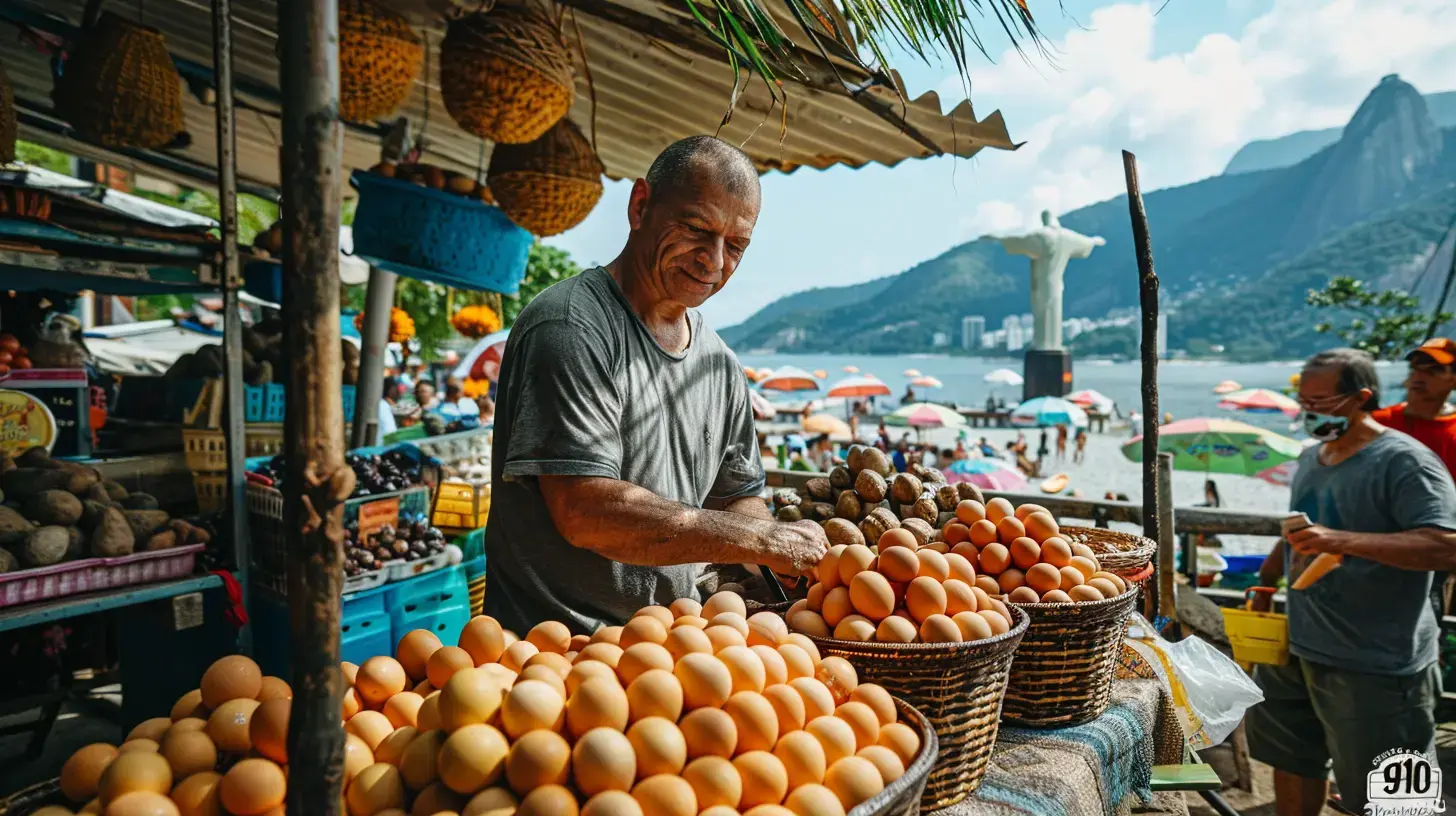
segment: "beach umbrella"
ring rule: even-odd
[[[1085,411],[1078,405],[1065,399],[1057,397],[1037,397],[1019,404],[1011,413],[1010,420],[1013,425],[1025,427],[1045,427],[1063,425],[1078,427],[1087,427],[1088,421]]]
[[[1292,417],[1299,415],[1301,409],[1298,402],[1280,393],[1267,389],[1255,388],[1227,394],[1218,404],[1220,408],[1245,411],[1252,413],[1282,413],[1287,416]]]
[[[892,392],[886,384],[871,375],[847,377],[830,386],[827,397],[844,397],[853,398],[877,396],[889,396]]]
[[[757,391],[749,390],[751,406],[755,419],[762,420],[771,420],[776,416],[777,411],[767,398]]]
[[[817,369],[812,372],[815,378],[823,380],[827,378],[827,372],[822,369]]]
[[[843,442],[852,441],[851,429],[845,421],[826,413],[818,413],[805,418],[802,423],[803,432],[810,435],[827,435],[832,441]]]
[[[985,382],[999,385],[1018,386],[1023,384],[1024,380],[1021,375],[1009,369],[1001,368],[987,374],[983,379]]]
[[[960,427],[966,424],[965,419],[953,409],[931,403],[913,403],[898,409],[884,418],[887,425],[906,426],[917,428],[950,427]]]
[[[1113,408],[1113,400],[1105,395],[1095,390],[1085,389],[1068,395],[1065,399],[1085,409],[1092,409],[1103,414],[1110,414]]]
[[[921,375],[913,379],[910,384],[915,387],[932,388],[939,388],[943,387],[943,383],[935,377],[927,375]]]
[[[957,460],[943,471],[948,483],[969,482],[983,488],[995,490],[1016,491],[1025,488],[1028,482],[1025,476],[1012,464],[1003,460],[992,458]]]
[[[1213,393],[1221,395],[1228,394],[1241,390],[1242,386],[1235,381],[1229,380],[1224,380],[1213,387]]]
[[[842,368],[843,372],[851,374],[857,374],[861,371],[857,366],[851,365],[847,365]]]
[[[1277,486],[1288,487],[1292,485],[1293,478],[1298,469],[1298,459],[1293,459],[1256,473],[1256,477]]]
[[[921,377],[921,372],[917,369],[911,368],[907,369],[903,372],[903,376],[910,378]]]
[[[1162,426],[1159,431],[1159,451],[1174,453],[1174,469],[1253,476],[1298,457],[1302,449],[1301,443],[1293,439],[1234,420],[1209,418],[1197,418],[1178,421]],[[1129,460],[1139,463],[1142,459],[1142,436],[1138,435],[1123,446],[1122,451]]]
[[[509,328],[488,335],[480,339],[465,356],[461,358],[452,372],[453,376],[462,380],[469,379],[481,379],[493,381],[497,379],[506,343],[510,333]]]
[[[785,366],[771,372],[759,382],[759,389],[789,392],[802,391],[816,391],[820,388],[817,380],[808,372],[792,366]]]

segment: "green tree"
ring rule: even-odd
[[[1423,341],[1432,318],[1424,312],[1419,298],[1403,290],[1374,291],[1367,288],[1364,282],[1348,276],[1339,276],[1330,280],[1323,290],[1309,290],[1305,300],[1310,306],[1335,311],[1341,323],[1321,322],[1314,326],[1317,332],[1334,334],[1352,347],[1366,351],[1379,359],[1400,359],[1408,350],[1417,346]],[[1444,323],[1452,318],[1452,314],[1443,312],[1436,316],[1436,323]]]
[[[507,327],[512,326],[520,312],[532,299],[549,286],[579,274],[582,270],[566,251],[537,242],[532,244],[525,274],[517,298],[501,298],[503,325]]]

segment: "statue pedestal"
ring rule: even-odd
[[[1024,385],[1023,400],[1046,396],[1062,397],[1072,391],[1072,363],[1070,351],[1064,350],[1047,350],[1031,349],[1026,352],[1024,367]]]

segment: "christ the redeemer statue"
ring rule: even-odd
[[[1031,260],[1031,304],[1034,320],[1033,349],[1054,351],[1062,348],[1063,277],[1069,259],[1087,259],[1094,248],[1105,245],[1103,237],[1089,237],[1062,227],[1053,212],[1042,211],[1043,226],[1023,235],[1000,238],[1004,249],[1011,254],[1028,256]]]

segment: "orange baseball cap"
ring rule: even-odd
[[[1432,338],[1407,355],[1407,359],[1419,354],[1429,357],[1440,365],[1450,365],[1456,361],[1456,342],[1449,338]]]

